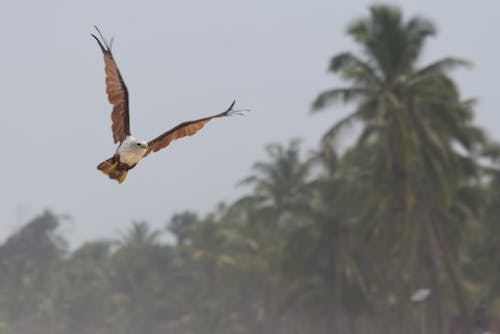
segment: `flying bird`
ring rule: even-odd
[[[129,117],[129,109],[128,90],[121,74],[111,52],[112,38],[108,44],[99,29],[95,27],[99,35],[100,39],[95,35],[91,34],[96,40],[103,53],[104,57],[106,80],[106,91],[109,101],[113,106],[111,117],[112,121],[112,130],[114,143],[118,145],[114,155],[97,166],[98,169],[110,178],[122,183],[125,179],[129,170],[135,167],[139,161],[151,153],[166,147],[173,141],[186,136],[192,136],[202,128],[206,123],[215,118],[220,118],[237,114],[241,115],[246,110],[234,110],[235,101],[232,102],[228,109],[221,113],[200,119],[184,122],[167,131],[155,138],[147,142],[143,140],[138,139],[131,135]]]

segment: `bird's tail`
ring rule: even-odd
[[[97,166],[97,169],[104,173],[106,175],[111,179],[117,180],[121,184],[125,179],[127,175],[128,171],[128,169],[124,169],[122,168],[120,163],[115,159],[115,156],[104,161]]]

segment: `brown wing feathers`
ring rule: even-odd
[[[110,45],[109,46],[99,29],[95,27],[101,39],[93,34],[91,34],[96,40],[103,53],[104,57],[106,78],[106,91],[109,102],[113,105],[112,118],[112,128],[114,143],[122,142],[128,134],[130,136],[129,114],[128,91],[118,68],[113,58]],[[169,143],[177,139],[187,136],[192,136],[202,128],[206,123],[215,118],[224,117],[240,113],[247,110],[234,110],[235,100],[227,110],[219,114],[196,120],[181,123],[175,127],[152,140],[148,144],[148,149],[145,156],[152,152],[156,152],[161,149],[167,147]]]
[[[107,92],[109,102],[113,105],[112,117],[112,129],[114,142],[117,143],[123,141],[126,136],[130,135],[129,114],[128,91],[118,68],[113,58],[110,47],[97,27],[95,27],[101,38],[102,42],[95,35],[91,34],[96,40],[103,53],[104,57],[106,78],[106,94]]]
[[[230,116],[234,114],[241,114],[241,112],[247,110],[233,110],[235,102],[234,100],[233,102],[227,110],[219,114],[196,120],[184,122],[171,129],[159,136],[152,140],[148,144],[148,149],[145,156],[152,152],[156,152],[161,149],[167,147],[169,143],[177,139],[187,136],[192,136],[202,128],[207,123],[211,120],[215,118]]]

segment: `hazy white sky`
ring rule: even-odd
[[[173,213],[189,208],[205,214],[220,201],[233,201],[242,191],[234,185],[248,173],[253,162],[264,158],[263,146],[271,142],[286,142],[295,135],[304,138],[304,148],[314,148],[325,129],[343,114],[344,108],[338,107],[314,116],[309,114],[310,103],[319,91],[339,84],[337,79],[325,72],[328,60],[334,53],[356,49],[345,33],[345,26],[354,19],[368,14],[367,8],[371,1],[283,1],[195,0],[173,1],[123,1],[3,0],[0,4],[0,26],[3,41],[0,56],[0,130],[2,141],[0,184],[0,240],[45,208],[74,217],[62,227],[65,234],[74,244],[95,237],[108,237],[127,227],[132,220],[145,220],[161,228]],[[477,122],[499,140],[500,119],[497,107],[500,50],[494,37],[500,29],[499,4],[493,1],[409,0],[387,2],[402,6],[405,16],[424,15],[438,24],[439,35],[428,42],[423,62],[450,55],[466,58],[476,64],[472,70],[457,72],[455,76],[465,97],[478,97]],[[125,183],[120,185],[102,175],[95,166],[114,152],[110,126],[110,108],[105,95],[103,58],[90,34],[96,23],[106,36],[115,38],[114,53],[130,92],[132,132],[138,137],[148,140],[180,122],[223,111],[234,98],[238,106],[253,109],[245,116],[213,121],[195,136],[172,143],[167,150],[151,155],[130,173]]]

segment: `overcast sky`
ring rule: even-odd
[[[347,110],[338,106],[318,115],[309,115],[310,103],[319,91],[339,84],[338,79],[326,73],[328,59],[338,52],[358,49],[345,34],[346,25],[354,19],[368,15],[369,1],[355,0],[345,1],[235,0],[123,1],[3,0],[0,4],[0,26],[2,33],[2,49],[0,53],[0,128],[2,149],[0,181],[0,240],[47,207],[59,214],[69,214],[73,219],[65,222],[62,231],[73,244],[99,237],[111,237],[128,226],[132,220],[146,220],[157,227],[163,227],[172,214],[189,208],[205,214],[221,201],[231,202],[246,190],[234,187],[240,179],[249,174],[251,165],[257,160],[265,158],[263,147],[270,142],[288,142],[291,137],[303,137],[305,149],[315,148],[322,133]],[[496,36],[500,30],[500,5],[494,1],[408,0],[387,2],[402,6],[405,16],[422,15],[431,19],[438,25],[439,35],[427,43],[422,63],[450,55],[466,58],[476,64],[472,70],[461,70],[454,75],[464,97],[478,97],[477,122],[499,140],[500,118],[497,106],[500,50]],[[238,107],[252,109],[246,116],[215,120],[194,136],[174,142],[165,150],[151,155],[130,172],[125,182],[120,185],[97,171],[96,165],[113,154],[115,149],[110,128],[110,106],[105,95],[103,58],[91,35],[95,23],[106,36],[115,38],[113,52],[130,92],[131,130],[136,137],[148,140],[180,122],[223,111],[234,98]]]

